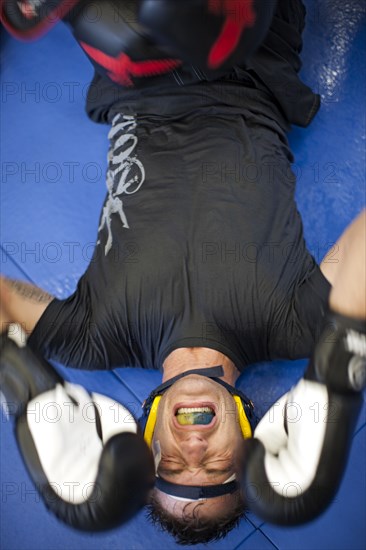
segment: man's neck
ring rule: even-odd
[[[213,366],[222,365],[224,372],[224,376],[220,379],[234,386],[237,379],[240,373],[232,361],[225,355],[215,350],[201,347],[195,347],[193,348],[179,348],[170,353],[163,363],[163,382],[164,382],[178,375],[193,369],[207,368]]]

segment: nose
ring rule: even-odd
[[[188,460],[192,461],[193,464],[200,462],[203,458],[207,450],[208,442],[204,438],[199,435],[191,434],[189,437],[180,443],[181,449],[184,454]]]

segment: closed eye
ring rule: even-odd
[[[225,468],[209,468],[203,467],[204,472],[209,475],[215,475],[232,474],[233,470],[232,465]],[[160,465],[158,469],[158,474],[163,476],[166,475],[170,476],[174,476],[182,474],[185,470],[184,468],[176,469],[168,468]]]
[[[184,469],[172,469],[158,467],[158,474],[161,475],[165,476],[163,475],[173,476],[178,475],[184,472]]]
[[[233,470],[232,466],[229,466],[229,467],[221,469],[205,469],[205,473],[214,475],[213,474],[217,475],[226,474],[230,474],[234,471]]]

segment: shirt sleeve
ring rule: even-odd
[[[109,341],[109,337],[93,311],[92,302],[88,283],[84,276],[80,280],[76,291],[68,298],[64,300],[54,299],[46,309],[36,325],[28,340],[28,344],[30,348],[40,353],[47,359],[52,359],[68,367],[95,370],[109,369],[123,364],[123,353],[116,342]]]
[[[291,300],[286,309],[281,311],[280,318],[272,331],[271,359],[295,359],[306,358],[310,356],[321,333],[323,327],[324,317],[328,307],[328,303],[331,286],[314,260],[313,261],[313,267],[307,277],[299,283],[295,289]]]

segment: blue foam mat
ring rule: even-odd
[[[69,295],[88,265],[95,240],[100,209],[104,196],[108,128],[91,123],[83,113],[86,87],[92,75],[92,70],[66,29],[59,25],[47,36],[35,43],[23,45],[2,34],[3,64],[1,82],[2,99],[1,112],[2,165],[1,208],[2,273],[31,281],[60,297]],[[297,199],[304,221],[305,235],[310,249],[319,261],[365,202],[365,114],[364,97],[366,72],[364,4],[359,0],[349,1],[308,0],[308,18],[303,56],[305,80],[321,93],[323,101],[321,111],[308,129],[294,129],[290,137],[295,156],[295,169],[298,175]],[[81,534],[60,524],[37,499],[16,447],[10,424],[1,416],[0,421],[0,481],[1,485],[0,550],[103,549],[174,549],[178,547],[170,536],[159,532],[147,522],[144,511],[123,527],[104,534]],[[322,517],[306,526],[293,529],[283,529],[267,525],[251,514],[224,541],[194,548],[251,549],[366,549],[365,508],[365,459],[366,417],[365,406],[358,423],[347,471],[334,503]],[[143,398],[161,380],[158,372],[144,372],[140,369],[117,369],[106,374],[67,370],[67,376],[93,391],[100,391],[123,403],[135,406],[137,412]],[[304,362],[255,365],[240,377],[239,384],[255,401],[260,414],[299,378],[305,366]]]

